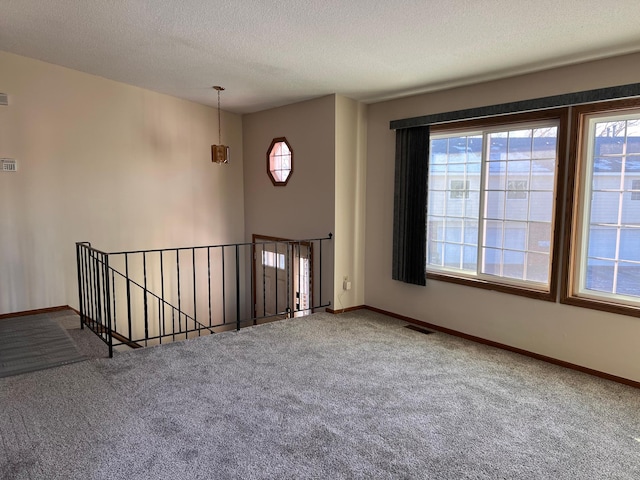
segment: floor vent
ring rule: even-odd
[[[415,325],[409,324],[410,325],[405,325],[405,328],[416,331],[420,333],[427,334],[431,334],[435,332],[431,331],[422,328]]]

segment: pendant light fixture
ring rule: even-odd
[[[224,90],[224,87],[218,86],[212,87],[217,91],[218,111],[218,123],[219,145],[212,145],[211,148],[212,162],[219,164],[225,164],[229,163],[229,146],[222,145],[221,138],[221,120],[220,97],[220,92]]]

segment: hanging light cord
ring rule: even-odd
[[[221,139],[221,122],[220,117],[221,119],[220,108],[220,90],[218,89],[217,91],[218,119],[219,140],[219,144],[222,144]]]

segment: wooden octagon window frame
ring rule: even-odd
[[[279,137],[273,139],[267,151],[266,156],[266,165],[267,173],[272,182],[274,186],[286,186],[293,173],[294,169],[294,154],[293,150],[291,146],[285,137]],[[290,166],[288,175],[284,181],[277,180],[274,176],[271,169],[271,153],[274,148],[278,143],[284,143],[287,147],[290,153]]]

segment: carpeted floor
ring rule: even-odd
[[[0,320],[0,378],[54,367],[84,360],[70,336],[56,321],[57,314],[41,314]]]
[[[640,392],[635,389],[439,333],[426,335],[403,327],[404,323],[370,312],[360,311],[338,315],[320,314],[177,343],[128,352],[0,380],[0,479],[276,479],[640,479]]]

